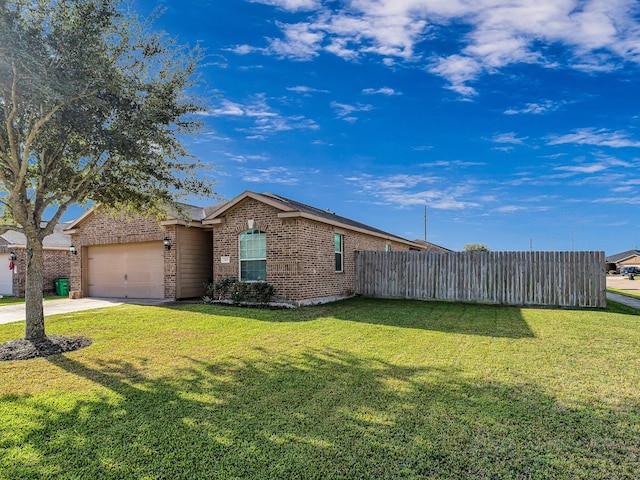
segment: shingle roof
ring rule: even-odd
[[[223,204],[214,205],[202,207],[183,203],[178,203],[186,215],[186,217],[192,221],[201,221],[208,215],[222,206]],[[93,207],[72,222],[70,222],[64,227],[72,230],[80,225],[88,218],[97,212],[102,207],[99,205]],[[167,209],[167,216],[179,219],[179,216],[176,210],[172,209]]]
[[[452,252],[452,250],[430,242],[419,239],[414,239],[413,242],[414,243],[424,246],[426,251]]]
[[[208,209],[213,208],[218,206],[216,205],[209,207],[202,207],[181,203],[179,203],[180,206],[192,221],[202,221],[207,215]],[[172,216],[178,216],[176,211],[172,209],[167,213]]]
[[[311,214],[325,219],[339,222],[349,226],[360,228],[405,241],[409,241],[398,236],[370,226],[338,215],[329,211],[310,206],[290,199],[269,193],[262,193],[263,196],[267,197],[295,210]]]
[[[634,249],[635,250],[630,250],[616,254],[606,257],[605,261],[607,262],[616,263],[627,258],[634,256],[640,256],[640,250]]]
[[[62,231],[70,224],[68,223],[58,223],[54,228],[54,233],[46,237],[43,242],[43,246],[48,247],[59,247],[66,248],[71,245],[71,237]],[[13,230],[9,230],[0,236],[10,245],[15,245],[26,246],[26,238],[24,234]],[[46,222],[43,222],[42,226],[46,226]]]

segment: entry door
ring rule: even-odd
[[[112,245],[91,246],[88,250],[88,290],[89,296],[96,297],[126,298],[164,298],[164,265],[163,246],[162,242],[146,242],[144,243],[136,243]]]
[[[13,271],[9,269],[9,253],[5,254],[0,254],[0,294],[7,295],[11,295],[13,292]]]

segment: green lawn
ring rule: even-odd
[[[607,291],[610,292],[615,293],[633,298],[640,298],[640,292],[632,290],[628,290],[615,288],[607,288]]]
[[[48,322],[48,333],[89,336],[94,345],[65,355],[19,362],[0,362],[0,478],[137,479],[355,479],[501,478],[638,479],[640,472],[640,318],[612,301],[607,312],[508,308],[416,302],[354,299],[333,304],[287,311],[270,311],[198,305],[171,307],[122,306],[55,317]],[[23,335],[23,323],[0,325],[0,343]]]
[[[24,303],[25,301],[24,297],[6,296],[2,296],[0,299],[0,307],[6,305],[11,304]],[[49,300],[64,299],[68,299],[68,296],[60,296],[54,295],[52,296],[45,296],[44,299],[45,301]]]

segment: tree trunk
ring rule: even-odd
[[[28,340],[40,339],[45,337],[45,330],[43,308],[43,273],[44,259],[42,243],[38,241],[31,241],[27,238],[26,259],[26,287],[25,291],[26,311],[26,329],[25,338]]]

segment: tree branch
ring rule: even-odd
[[[19,169],[19,156],[17,151],[13,128],[13,123],[18,112],[17,101],[17,79],[18,75],[17,68],[14,61],[12,61],[13,79],[12,81],[11,94],[12,109],[7,116],[5,121],[7,129],[7,134],[10,152],[7,158],[10,167],[16,176]]]

